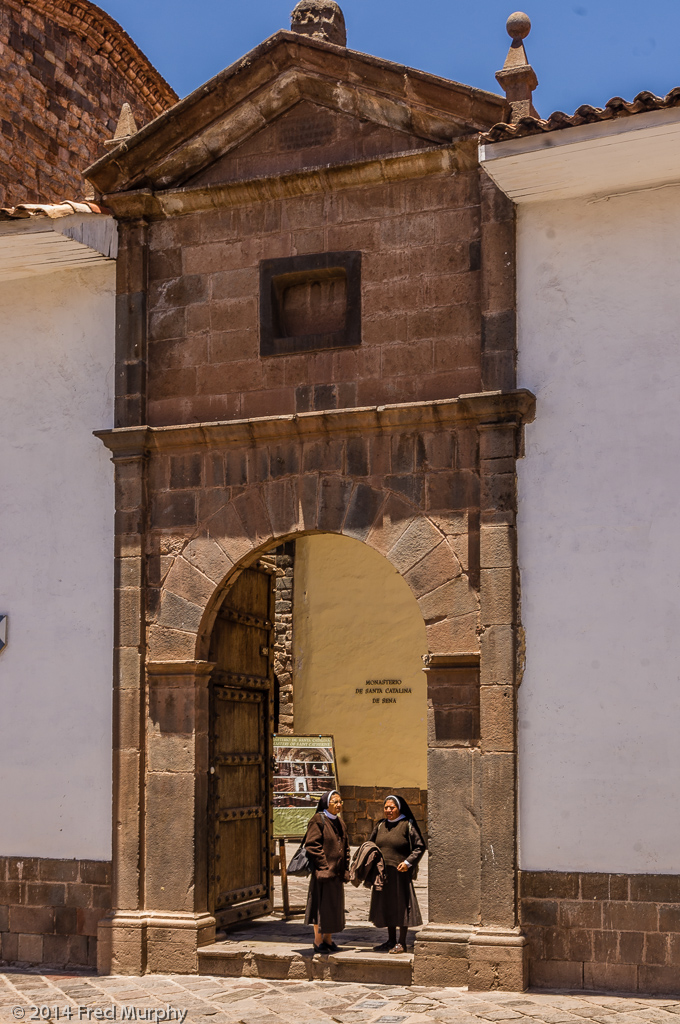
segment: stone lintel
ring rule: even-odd
[[[471,652],[469,653],[443,654],[429,654],[423,657],[424,667],[424,671],[441,668],[479,667],[480,659],[480,652]]]
[[[269,177],[242,180],[221,184],[160,190],[148,188],[125,192],[106,194],[105,205],[120,219],[148,218],[154,220],[219,209],[236,208],[260,203],[323,193],[332,194],[345,189],[372,186],[470,169],[476,165],[476,152],[460,143],[406,152],[359,161],[305,169]]]
[[[304,413],[284,416],[158,427],[127,427],[93,431],[111,452],[115,461],[123,452],[125,459],[153,452],[195,447],[220,448],[238,447],[297,439],[306,440],[337,434],[365,435],[389,430],[454,428],[460,424],[511,423],[517,425],[532,422],[535,414],[535,397],[527,389],[508,392],[490,392],[461,396],[455,399]]]
[[[174,676],[181,676],[206,677],[210,675],[215,667],[215,663],[204,661],[164,661],[160,662],[148,662],[146,666],[147,675],[155,677]]]

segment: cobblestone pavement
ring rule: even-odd
[[[98,977],[91,974],[42,975],[16,971],[0,975],[0,1022],[42,1020],[58,1020],[175,1020],[208,1024],[345,1024],[356,1021],[377,1024],[500,1024],[504,1021],[531,1024],[581,1024],[680,1024],[680,1002],[676,999],[631,997],[582,993],[468,993],[465,989],[402,987],[330,982],[295,982],[186,976]]]

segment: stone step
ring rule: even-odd
[[[395,955],[375,953],[371,950],[356,949],[326,955],[281,948],[280,944],[217,942],[198,949],[199,974],[223,977],[254,977],[284,980],[328,980],[370,984],[411,985],[413,973],[413,953]]]
[[[374,952],[373,947],[385,939],[385,933],[364,922],[349,921],[345,930],[335,938],[341,949],[335,954],[315,954],[312,948],[312,931],[299,916],[285,921],[273,916],[252,921],[229,930],[222,940],[198,949],[199,974],[225,977],[259,977],[269,979],[329,980],[402,985],[412,985],[413,953],[394,955]]]

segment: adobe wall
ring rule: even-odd
[[[344,797],[346,786],[371,791],[371,816],[377,821],[374,790],[380,786],[386,793],[401,792],[406,787],[417,793],[427,788],[427,688],[422,659],[428,652],[425,622],[411,590],[386,559],[352,539],[334,536],[304,537],[296,543],[296,590],[293,625],[294,665],[294,711],[296,732],[303,735],[334,735],[339,782]]]
[[[3,97],[3,111],[0,120],[0,206],[83,197],[87,187],[81,172],[103,152],[102,143],[112,137],[123,102],[129,102],[141,127],[177,101],[177,96],[115,21],[86,0],[48,2],[44,0],[22,3],[17,0],[2,0],[0,7],[0,87]]]

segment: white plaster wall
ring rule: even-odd
[[[9,614],[9,644],[0,657],[0,855],[106,859],[111,857],[111,704],[113,588],[113,469],[107,452],[91,431],[113,423],[114,325],[115,263],[0,283],[0,612]]]
[[[519,384],[537,393],[537,420],[526,429],[526,459],[519,461],[519,534],[523,620],[527,635],[526,670],[520,692],[520,786],[521,866],[526,869],[680,873],[680,188],[666,188],[590,203],[578,200],[518,208]]]

